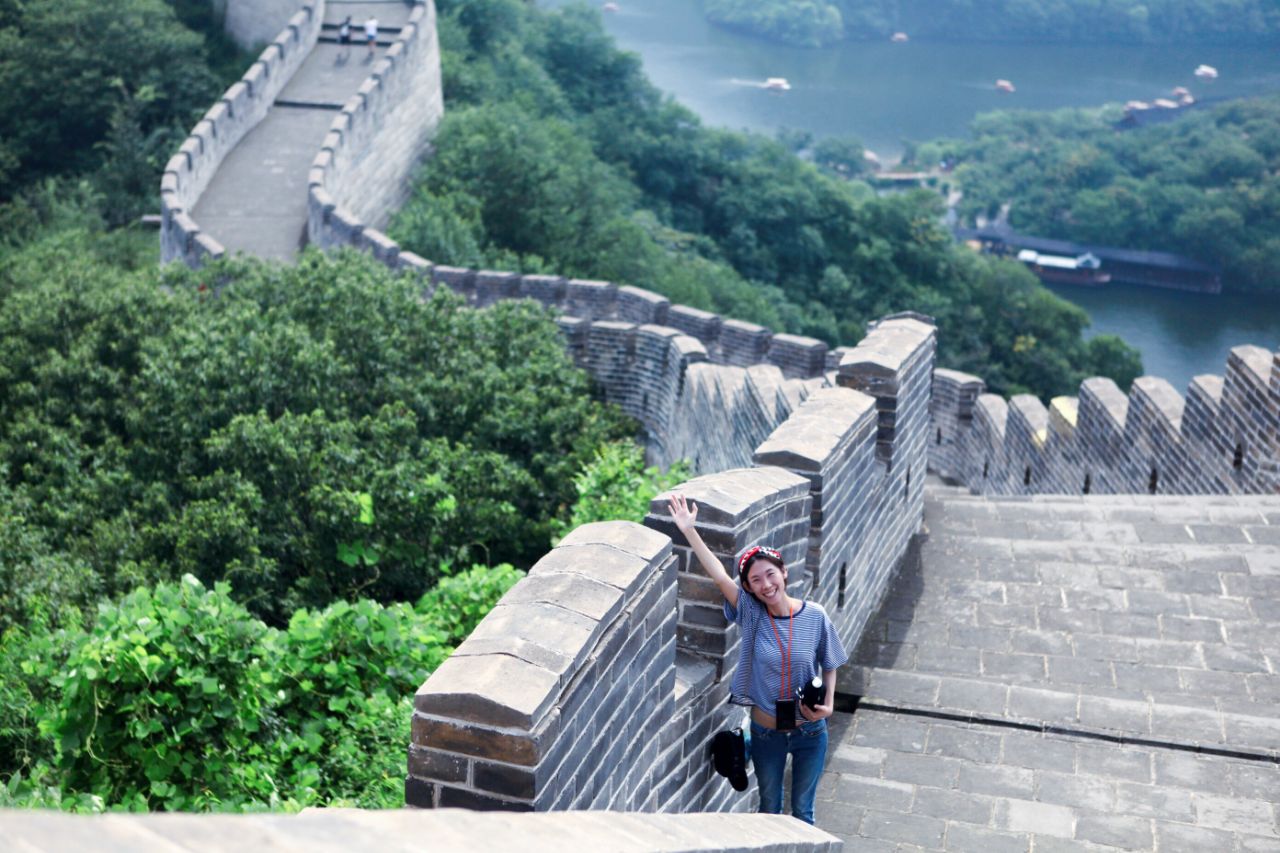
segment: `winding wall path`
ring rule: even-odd
[[[266,259],[292,260],[303,246],[318,239],[310,223],[345,219],[355,223],[345,231],[359,233],[368,225],[376,228],[403,199],[409,174],[424,151],[443,112],[433,6],[398,0],[307,0],[245,74],[207,113],[166,167],[162,185],[162,259],[199,266],[208,259],[241,252]],[[363,23],[372,16],[379,20],[379,42],[372,53],[363,41]],[[352,19],[353,45],[337,44],[338,27],[347,16]],[[323,215],[314,214],[316,188],[329,203]]]
[[[411,7],[403,2],[331,2],[324,7],[324,27],[319,41],[273,103],[265,118],[228,154],[192,211],[193,218],[231,253],[241,251],[261,258],[291,260],[306,242],[308,172],[337,113],[367,79],[376,59],[385,54],[392,38],[408,18]],[[344,48],[336,43],[336,26],[349,14],[353,19],[353,40],[363,38],[358,26],[372,13],[379,19],[381,33],[375,55],[360,43]]]

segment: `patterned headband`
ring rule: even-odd
[[[783,558],[778,550],[765,546],[753,546],[746,551],[739,559],[738,564],[738,570],[740,577],[746,567],[750,564],[751,560],[758,556],[763,556],[775,561],[780,565],[784,565]]]

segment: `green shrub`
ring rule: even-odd
[[[83,560],[51,549],[41,529],[29,524],[24,513],[23,502],[16,500],[0,479],[0,634],[13,627],[25,624],[63,625],[77,623],[81,611],[90,604],[97,590],[97,577]]]
[[[83,632],[74,624],[51,629],[46,618],[40,616],[27,628],[12,627],[0,634],[0,738],[0,780],[17,776],[30,777],[43,765],[47,776],[48,764],[56,757],[53,741],[41,728],[41,721],[49,719],[60,697],[52,682],[54,675],[65,670],[65,663],[72,652],[83,640]],[[28,778],[23,784],[29,787],[32,779]]]
[[[444,578],[418,601],[415,609],[446,635],[448,644],[455,647],[463,641],[505,593],[523,577],[524,573],[507,563],[491,567],[477,565],[456,575]]]
[[[691,477],[690,466],[684,461],[677,462],[665,473],[654,467],[645,467],[644,450],[633,441],[625,440],[603,445],[597,452],[595,458],[582,469],[574,481],[578,497],[571,509],[568,520],[559,522],[557,536],[562,537],[578,526],[596,521],[615,520],[642,521],[648,511],[650,501],[658,494]]]
[[[338,602],[319,612],[298,610],[286,629],[268,639],[283,731],[272,751],[280,765],[281,786],[299,804],[346,802],[363,807],[387,807],[401,805],[413,692],[449,653],[444,631],[406,604],[385,607],[368,599],[352,603]]]
[[[262,749],[278,726],[272,708],[271,679],[258,655],[267,628],[231,599],[225,583],[206,590],[195,577],[185,576],[181,582],[136,590],[117,604],[103,602],[88,636],[71,654],[65,669],[50,680],[62,696],[45,725],[56,740],[62,790],[100,795],[109,806],[165,810],[231,807],[250,801],[270,801],[277,795]]]

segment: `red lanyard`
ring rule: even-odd
[[[782,679],[780,687],[780,699],[784,700],[788,699],[788,687],[790,683],[790,664],[794,618],[794,611],[789,604],[789,626],[787,647],[783,649],[781,638],[771,613],[765,608],[778,643],[779,650],[785,654],[782,660]]]

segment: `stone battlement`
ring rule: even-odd
[[[1275,494],[1280,487],[1277,465],[1277,441],[1280,434],[1280,370],[1275,367],[1279,355],[1257,346],[1233,347],[1223,376],[1203,375],[1193,378],[1184,397],[1164,379],[1147,376],[1136,379],[1126,397],[1110,379],[1095,377],[1082,382],[1077,397],[1056,397],[1047,408],[1034,396],[1022,395],[1007,400],[985,393],[982,379],[950,370],[935,370],[930,408],[934,431],[929,450],[930,468],[968,487],[974,494]]]
[[[318,39],[324,15],[324,0],[307,0],[289,19],[286,25],[239,80],[207,111],[165,167],[160,188],[161,214],[161,262],[182,261],[195,268],[227,254],[225,248],[214,236],[203,231],[191,215],[191,211],[228,154],[264,118],[281,91],[305,60]],[[240,4],[233,4],[228,10],[229,19]]]
[[[392,45],[374,65],[368,78],[342,107],[313,162],[308,179],[308,242],[323,248],[347,245],[369,251],[389,266],[398,264],[400,247],[380,231],[391,212],[401,207],[412,187],[411,177],[443,117],[444,109],[434,3],[416,4]]]

